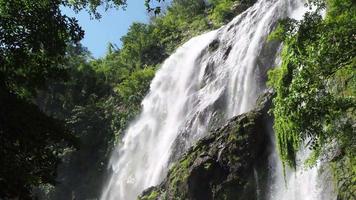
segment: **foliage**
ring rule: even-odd
[[[113,138],[115,138],[112,126],[112,116],[111,107],[106,102],[112,90],[109,84],[105,81],[105,77],[101,71],[97,71],[90,63],[90,55],[85,48],[78,46],[77,47],[69,46],[66,57],[68,61],[66,65],[70,69],[68,72],[68,77],[66,81],[54,81],[48,84],[47,90],[39,91],[36,102],[38,106],[46,113],[64,121],[67,129],[71,131],[79,140],[78,146],[80,150],[67,152],[61,156],[62,162],[58,169],[57,186],[53,189],[47,192],[42,189],[38,196],[44,196],[49,199],[69,199],[73,197],[85,199],[95,196],[100,192],[100,186],[105,175],[106,163]],[[48,195],[44,195],[45,191]]]
[[[40,196],[44,196],[49,199],[66,199],[74,197],[79,199],[98,198],[106,175],[107,162],[115,142],[119,140],[117,137],[126,127],[127,122],[137,114],[140,108],[140,103],[143,97],[147,92],[150,81],[153,77],[155,71],[152,67],[148,67],[141,69],[133,69],[120,63],[120,56],[118,52],[113,52],[106,57],[97,61],[91,60],[90,55],[85,48],[80,46],[74,47],[71,46],[67,51],[67,67],[70,69],[68,73],[69,75],[66,81],[55,81],[49,84],[47,89],[39,92],[36,103],[48,114],[65,121],[67,127],[75,136],[79,138],[79,150],[67,153],[62,156],[63,163],[59,167],[57,180],[59,184],[46,195],[40,192]],[[121,69],[127,69],[125,73],[120,74]],[[116,74],[121,75],[120,79],[115,78]]]
[[[159,37],[161,42],[165,48],[168,53],[172,53],[175,48],[187,39],[204,30],[208,30],[208,23],[205,12],[206,6],[204,0],[175,0],[163,15],[158,16],[152,20],[152,24],[154,27],[154,33]]]
[[[354,199],[356,195],[356,166],[355,159],[352,154],[354,152],[349,152],[349,155],[340,157],[333,161],[331,164],[335,179],[335,184],[338,190],[338,199]]]
[[[149,66],[155,65],[161,63],[167,56],[161,43],[160,39],[154,32],[154,26],[140,23],[133,23],[130,27],[127,34],[121,38],[122,44],[123,42],[123,47],[120,51],[119,58],[122,64],[131,69],[131,71]]]
[[[353,126],[355,119],[355,78],[356,44],[355,40],[356,22],[356,4],[350,0],[327,0],[327,14],[324,20],[317,11],[307,13],[301,23],[290,20],[283,21],[272,37],[281,39],[285,45],[282,55],[282,66],[270,72],[270,85],[276,89],[277,96],[274,100],[273,113],[275,117],[275,128],[280,154],[284,163],[296,167],[296,153],[302,144],[308,143],[310,147],[320,152],[320,148],[332,141],[337,140],[343,150],[351,153],[355,148],[355,140]],[[317,2],[319,6],[323,6],[322,0]]]
[[[31,193],[32,187],[47,183],[51,184],[55,184],[56,172],[56,168],[60,161],[60,155],[66,151],[66,148],[73,146],[76,142],[75,138],[69,132],[64,129],[63,124],[59,121],[47,116],[42,112],[33,104],[5,90],[4,87],[0,87],[0,94],[1,98],[0,105],[0,140],[1,144],[0,153],[0,160],[1,164],[0,171],[0,185],[1,189],[0,198],[8,198],[31,199]]]
[[[105,11],[106,10],[113,7],[118,8],[123,7],[124,9],[127,3],[127,0],[80,0],[62,0],[63,5],[67,6],[72,8],[77,12],[81,10],[85,9],[97,19],[101,17],[100,13],[97,11],[98,7],[103,5],[105,7]]]
[[[68,148],[74,145],[73,136],[66,130],[61,122],[45,115],[38,107],[31,103],[38,89],[44,88],[45,82],[54,79],[65,79],[66,72],[63,66],[67,43],[77,43],[84,34],[77,24],[75,19],[69,18],[61,14],[59,7],[61,1],[0,0],[0,103],[1,108],[0,127],[1,141],[0,156],[1,162],[0,171],[1,189],[0,198],[10,198],[31,199],[31,188],[42,184],[55,184],[56,168],[60,161],[60,155]]]
[[[107,159],[111,150],[110,145],[112,146],[111,142],[114,137],[113,132],[110,127],[111,123],[111,117],[109,112],[108,114],[104,103],[102,102],[82,106],[77,106],[73,109],[70,117],[66,119],[67,126],[80,138],[79,150],[70,153],[63,158],[63,163],[59,168],[59,172],[57,180],[60,182],[55,191],[52,195],[52,199],[72,199],[70,198],[89,199],[94,197],[98,197],[101,191],[101,187],[104,183],[104,178],[106,174],[107,164]]]
[[[101,15],[99,11],[98,13],[98,7],[103,6],[104,6],[105,11],[111,8],[121,8],[125,9],[127,5],[127,0],[62,0],[62,4],[69,7],[73,8],[76,12],[78,12],[84,9],[86,9],[93,17],[97,19],[101,18]],[[151,2],[152,4],[151,0],[144,0],[143,2],[145,5],[146,9],[148,12],[152,12],[152,10],[155,14],[159,14],[161,11],[161,7],[159,6],[153,6],[152,8]],[[155,0],[155,2],[163,2],[166,0]]]
[[[210,3],[217,5],[211,10],[211,17],[212,21],[217,22],[215,23],[220,24],[223,22],[225,22],[225,23],[230,20],[231,20],[234,15],[233,10],[231,9],[236,2],[232,0],[225,0],[221,1],[217,0],[210,0]]]
[[[59,7],[60,1],[37,1],[35,2],[27,0],[7,0],[5,1],[0,1],[0,40],[1,44],[0,55],[0,65],[1,79],[10,90],[22,94],[33,94],[36,88],[43,86],[46,80],[56,77],[63,77],[65,72],[60,65],[68,42],[76,43],[82,38],[83,32],[77,24],[75,19],[69,18],[61,14]]]
[[[116,86],[115,90],[118,94],[121,100],[126,104],[128,104],[139,105],[149,88],[148,87],[154,75],[155,71],[153,68],[144,68],[146,69],[138,70],[134,72],[122,82]]]
[[[159,38],[167,53],[169,54],[173,52],[176,48],[178,46],[192,37],[197,35],[207,30],[211,30],[217,28],[231,20],[235,16],[243,11],[253,4],[256,0],[225,0],[221,1],[211,0],[207,1],[201,0],[174,0],[165,13],[153,19],[151,24],[154,26],[154,32]]]

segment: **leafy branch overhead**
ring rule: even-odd
[[[103,6],[105,10],[107,10],[111,8],[121,8],[125,10],[127,6],[127,0],[62,0],[62,5],[67,6],[72,8],[77,12],[82,10],[86,10],[91,14],[92,14],[94,18],[100,18],[101,16],[100,12],[98,12],[98,7]],[[152,6],[152,1],[150,0],[141,0],[144,4],[148,12],[153,12],[158,15],[161,11],[161,7],[157,5],[158,6]],[[153,0],[158,3],[166,1],[164,0]]]
[[[284,43],[281,67],[270,72],[269,84],[276,90],[277,96],[274,100],[273,113],[275,117],[275,122],[274,126],[276,133],[279,151],[284,163],[293,167],[296,167],[296,152],[305,144],[314,150],[314,161],[321,156],[322,148],[327,144],[336,142],[345,154],[353,158],[352,154],[355,150],[355,136],[354,131],[355,115],[355,107],[356,102],[355,95],[356,80],[355,76],[356,48],[355,36],[356,28],[356,6],[352,0],[329,0],[326,5],[324,1],[312,1],[319,6],[317,10],[307,13],[301,22],[290,20],[283,20],[277,29],[269,38],[281,39]],[[325,20],[318,12],[326,6],[327,10]]]

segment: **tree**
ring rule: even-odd
[[[318,12],[325,6],[324,1],[312,1],[318,5],[318,9],[314,12],[307,13],[301,22],[290,20],[283,21],[273,35],[285,42],[282,57],[282,66],[270,72],[270,85],[276,89],[277,95],[274,101],[273,113],[275,117],[275,130],[280,154],[284,164],[296,167],[296,153],[302,144],[309,143],[309,147],[314,150],[314,161],[319,157],[323,147],[333,141],[338,143],[343,152],[353,158],[355,136],[353,124],[355,123],[355,69],[356,43],[354,38],[356,29],[356,7],[354,2],[350,0],[331,0],[327,2],[327,14],[324,20]]]
[[[68,132],[64,128],[63,123],[45,115],[36,105],[32,104],[21,98],[5,90],[3,86],[0,89],[0,140],[1,144],[0,153],[0,198],[6,198],[32,199],[31,192],[34,186],[47,183],[51,184],[55,184],[56,172],[56,168],[60,161],[59,156],[68,148],[74,145],[76,142],[75,138]]]
[[[57,166],[60,161],[60,155],[68,148],[72,147],[75,143],[75,139],[64,127],[63,123],[45,115],[38,107],[31,102],[37,90],[44,87],[45,83],[55,78],[58,79],[65,78],[66,70],[63,66],[65,59],[66,48],[68,43],[77,43],[83,37],[83,32],[79,27],[75,19],[62,15],[59,8],[61,1],[0,0],[0,7],[0,113],[0,129],[1,139],[0,158],[1,162],[0,175],[1,198],[11,198],[30,199],[32,187],[42,184],[55,184],[56,170]]]
[[[38,87],[43,87],[44,83],[51,79],[65,76],[65,69],[63,65],[64,56],[66,52],[67,44],[72,43],[77,44],[83,37],[84,33],[79,26],[75,18],[70,18],[60,13],[60,5],[70,6],[77,10],[83,9],[88,7],[90,12],[95,13],[98,6],[105,3],[104,1],[88,0],[77,0],[73,1],[61,0],[55,0],[51,1],[47,0],[34,1],[26,0],[0,0],[0,41],[1,45],[0,52],[0,72],[1,79],[10,90],[22,95],[33,95]],[[110,1],[105,1],[107,6],[125,6],[126,0],[112,0]]]
[[[133,70],[142,68],[146,66],[150,66],[158,64],[162,62],[167,56],[164,48],[160,41],[158,36],[154,32],[154,26],[140,23],[133,23],[130,27],[127,34],[121,38],[122,44],[123,42],[123,47],[120,51],[120,59],[123,64],[126,65],[126,68]]]

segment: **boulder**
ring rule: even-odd
[[[177,163],[173,165],[164,181],[158,186],[150,188],[143,193],[138,200],[220,200],[250,200],[264,199],[268,185],[268,176],[269,172],[268,161],[268,157],[272,151],[271,146],[272,119],[269,115],[268,112],[273,94],[267,91],[258,101],[256,108],[250,112],[237,116],[232,119],[224,126],[213,131],[206,137],[198,141]]]

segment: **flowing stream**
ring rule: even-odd
[[[203,34],[192,39],[176,50],[176,52],[167,59],[156,74],[151,84],[149,93],[142,102],[143,109],[139,116],[132,122],[127,130],[122,142],[113,153],[111,160],[111,168],[113,172],[104,188],[101,200],[134,200],[146,188],[159,184],[167,174],[170,164],[176,160],[185,151],[212,128],[226,122],[229,118],[247,111],[253,108],[257,97],[265,89],[266,73],[269,68],[274,66],[281,45],[273,42],[267,42],[267,36],[275,27],[278,19],[286,17],[300,18],[305,11],[302,0],[261,0],[220,29]],[[275,180],[278,189],[273,189],[271,199],[287,199],[282,196],[285,192],[279,176]],[[274,166],[278,169],[278,159],[274,159]],[[311,182],[313,177],[308,177]],[[299,184],[297,180],[294,184]]]

